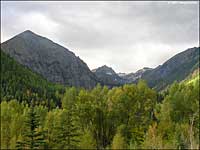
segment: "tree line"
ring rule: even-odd
[[[150,148],[154,149],[179,148],[183,148],[199,149],[199,79],[189,83],[175,83],[161,96],[155,91],[147,86],[145,82],[141,81],[137,84],[126,85],[119,87],[115,87],[111,89],[97,85],[94,89],[88,90],[84,89],[70,88],[66,88],[64,92],[55,91],[57,98],[60,99],[60,105],[55,105],[51,108],[46,104],[38,103],[36,97],[29,99],[29,102],[12,98],[8,100],[4,97],[1,102],[1,148],[4,149],[133,149]],[[39,98],[41,102],[43,100]]]

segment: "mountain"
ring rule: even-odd
[[[196,69],[199,68],[199,47],[193,47],[195,48],[190,48],[174,56],[168,60],[163,64],[155,68],[154,69],[145,67],[146,68],[141,69],[134,73],[130,73],[128,74],[122,73],[116,74],[113,69],[106,66],[101,67],[94,70],[93,71],[100,80],[106,85],[113,85],[117,86],[119,85],[132,83],[136,83],[141,79],[146,81],[149,86],[159,91],[164,89],[175,81],[182,81]]]
[[[161,90],[171,84],[175,81],[182,81],[191,73],[196,69],[199,68],[199,47],[190,48],[176,55],[167,61],[163,64],[153,69],[151,68],[144,68],[134,73],[127,74],[123,73],[118,74],[111,68],[105,65],[91,71],[85,63],[78,57],[74,53],[63,47],[44,37],[38,35],[28,30],[17,35],[11,39],[1,44],[1,50],[7,54],[20,64],[27,67],[32,71],[40,75],[44,78],[51,82],[66,85],[79,87],[92,88],[98,83],[109,86],[109,87],[118,86],[129,83],[137,83],[141,79],[146,80],[149,86],[157,90]]]
[[[142,74],[141,79],[142,79],[146,80],[149,86],[154,88],[157,90],[161,90],[163,89],[174,82],[174,81],[178,81],[178,82],[183,80],[196,69],[200,68],[199,67],[199,54],[200,48],[198,47],[193,47],[195,48],[190,48],[176,55],[164,63],[165,64],[160,65],[154,69],[146,71],[146,72]]]
[[[123,77],[127,75],[126,73],[120,73],[122,72],[116,74],[120,77]]]
[[[200,76],[199,78],[200,68],[199,68],[195,70],[182,82],[185,82],[187,84],[195,84],[198,80],[199,81]],[[198,83],[199,83],[200,82],[198,82]]]
[[[112,68],[105,65],[103,66],[102,66],[96,69],[93,69],[92,72],[96,75],[103,85],[106,85],[110,87],[117,86],[121,85],[125,83],[125,79],[122,78],[118,76],[118,75]]]
[[[17,35],[11,39],[1,44],[1,47],[4,52],[9,55],[22,65],[26,66],[33,71],[41,75],[50,82],[63,84],[66,85],[80,87],[90,88],[94,87],[97,83],[97,77],[91,72],[86,63],[85,63],[78,57],[76,57],[74,53],[63,47],[44,37],[38,35],[28,30]]]
[[[65,89],[62,85],[54,84],[50,82],[45,79],[40,75],[31,71],[30,69],[22,65],[17,62],[12,58],[6,54],[1,50],[1,100],[4,100],[4,98],[8,100],[16,99],[20,101],[25,101],[29,102],[36,99],[42,102],[43,101],[44,103],[47,99],[48,101],[53,100],[51,103],[53,102],[58,105],[60,104],[60,99],[55,95],[56,91],[60,93],[60,92],[64,93]]]
[[[147,71],[152,69],[153,68],[143,67],[145,68],[141,69],[134,73],[124,74],[125,75],[120,74],[123,79],[128,81],[128,83],[133,83],[139,79],[141,79],[142,75]]]

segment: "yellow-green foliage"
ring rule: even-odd
[[[196,76],[187,82],[186,84],[196,84],[194,83],[199,82],[199,75]]]
[[[124,137],[120,134],[122,133],[118,133],[114,136],[112,144],[112,149],[117,149],[115,150],[120,149],[127,149],[127,144]]]
[[[84,133],[80,138],[79,148],[82,149],[95,149],[96,147],[96,143],[94,139],[89,131],[88,131],[84,132]]]
[[[54,108],[50,108],[38,102],[34,109],[39,119],[39,126],[36,131],[44,131],[45,149],[62,149],[66,148],[91,149],[104,149],[108,148],[117,149],[128,149],[126,148],[139,149],[143,148],[146,149],[161,149],[198,148],[199,144],[199,104],[199,87],[198,78],[192,84],[178,83],[174,83],[161,101],[157,101],[157,93],[146,85],[144,81],[140,81],[137,85],[132,84],[114,88],[112,89],[98,85],[93,89],[89,90],[72,88],[67,88],[65,93],[58,96],[62,98],[60,107]],[[14,100],[6,101],[6,97],[1,103],[1,149],[12,149],[17,147],[17,141],[23,141],[25,124],[24,122],[30,108],[29,108],[28,104]]]

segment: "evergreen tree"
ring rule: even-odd
[[[78,147],[79,139],[78,141],[79,134],[80,136],[79,129],[78,120],[76,112],[76,107],[75,103],[76,97],[76,92],[77,92],[75,88],[69,88],[71,89],[66,89],[66,91],[62,100],[62,104],[63,110],[60,116],[60,122],[58,127],[56,127],[57,131],[57,134],[55,139],[57,139],[60,144],[59,143],[58,148],[60,148],[73,149]]]
[[[16,148],[19,149],[37,149],[44,148],[45,143],[44,136],[44,131],[40,131],[39,126],[40,126],[39,117],[34,110],[34,107],[32,103],[30,110],[27,115],[27,117],[24,123],[25,123],[25,127],[23,131],[22,132],[22,138],[23,140],[17,142],[17,144]]]
[[[76,123],[75,118],[73,115],[73,112],[68,111],[64,109],[60,117],[60,121],[59,126],[55,127],[55,128],[57,132],[55,136],[55,141],[57,144],[56,148],[65,149],[73,149],[78,148],[78,144],[79,142],[78,138],[80,134],[79,133],[79,129]]]

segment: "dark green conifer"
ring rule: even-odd
[[[24,123],[25,125],[24,129],[22,133],[22,141],[18,141],[17,144],[16,148],[19,149],[39,149],[44,148],[45,144],[44,135],[44,131],[40,131],[39,126],[40,126],[39,117],[34,110],[34,107],[32,103],[30,110],[27,115]]]

